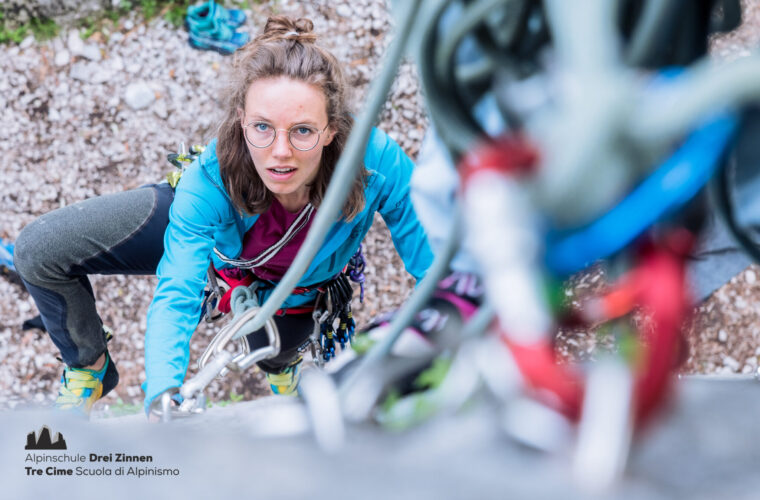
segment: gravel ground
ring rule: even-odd
[[[148,23],[134,15],[83,42],[76,31],[66,32],[48,43],[38,44],[31,39],[6,50],[0,64],[0,237],[14,240],[24,226],[45,212],[91,197],[161,181],[172,168],[166,161],[166,154],[175,150],[180,142],[205,143],[213,137],[216,114],[216,86],[220,81],[226,58],[216,53],[195,51],[186,44],[187,32],[175,30],[159,19]],[[312,18],[321,43],[345,63],[353,93],[354,108],[358,110],[383,54],[391,21],[383,1],[368,0],[345,2],[314,1],[307,3],[281,0],[256,3],[245,28],[254,36],[273,12]],[[32,299],[17,286],[0,279],[0,390],[0,407],[16,406],[20,402],[49,403],[54,397],[61,368],[55,348],[43,332],[21,330],[22,321],[37,313]],[[156,283],[153,277],[95,276],[92,280],[103,322],[113,328],[115,335],[110,347],[122,379],[114,393],[103,400],[112,405],[118,398],[127,403],[142,403],[140,384],[144,379],[143,349],[146,312]],[[356,304],[355,313],[360,322],[402,304],[414,283],[406,273],[380,217],[366,238],[367,282],[365,305]],[[428,122],[422,110],[418,79],[411,64],[403,64],[379,123],[413,158],[416,154]],[[211,385],[212,399],[228,399],[230,392],[251,396],[263,390],[260,373],[254,371],[243,377]],[[191,342],[191,367],[216,330],[203,325]]]
[[[215,53],[194,51],[186,44],[186,32],[174,30],[160,19],[147,23],[135,15],[107,28],[82,42],[77,32],[64,32],[56,39],[40,45],[30,38],[18,47],[5,48],[0,64],[0,237],[14,240],[25,225],[47,211],[88,198],[162,180],[170,168],[164,157],[181,143],[206,143],[213,135],[216,87],[226,59]],[[255,34],[271,12],[311,17],[321,42],[346,64],[357,110],[384,51],[390,22],[383,0],[310,1],[271,0],[257,3],[245,28]],[[692,344],[686,371],[706,373],[747,371],[757,365],[758,312],[751,306],[760,299],[756,267],[736,277],[697,309],[695,319],[687,331]],[[43,332],[21,330],[22,321],[36,314],[34,302],[20,287],[0,278],[0,408],[52,402],[61,368],[54,346]],[[102,318],[116,333],[109,349],[118,363],[122,383],[99,406],[112,405],[119,399],[127,403],[142,404],[140,384],[144,379],[143,357],[145,317],[156,281],[151,277],[97,276],[92,279]],[[392,247],[387,229],[378,217],[365,242],[368,281],[365,304],[354,307],[359,323],[398,306],[408,295],[413,283]],[[403,64],[379,123],[414,158],[427,125],[414,66]],[[743,56],[760,36],[760,10],[755,3],[745,2],[743,27],[713,42],[714,53],[723,58]],[[212,400],[227,399],[232,391],[250,398],[265,391],[259,372],[253,371],[241,377],[213,383],[209,390]],[[571,355],[593,351],[594,333],[580,333],[566,340],[563,349]],[[196,360],[216,330],[203,325],[192,340],[191,374]],[[579,278],[570,294],[597,288],[598,273]]]

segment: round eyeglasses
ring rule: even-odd
[[[255,121],[244,126],[244,133],[248,143],[257,148],[266,148],[273,144],[278,131],[287,131],[290,144],[296,149],[300,151],[308,151],[314,148],[319,142],[321,135],[326,129],[329,124],[324,127],[321,131],[312,126],[306,125],[296,125],[288,129],[276,129],[267,122]]]

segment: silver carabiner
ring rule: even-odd
[[[231,369],[242,371],[262,360],[277,356],[281,347],[279,332],[272,318],[265,322],[264,331],[267,336],[268,345],[262,347],[251,352],[245,336],[241,336],[238,340],[241,350],[231,361],[230,366],[224,366],[218,375],[223,376]],[[235,318],[233,322],[220,331],[201,356],[198,363],[200,368],[204,368],[211,358],[220,355],[233,338],[250,320],[254,318],[260,309],[259,307],[252,307],[245,311],[242,315]]]
[[[205,300],[206,305],[204,319],[206,323],[211,323],[217,321],[223,317],[224,317],[224,313],[219,312],[219,314],[215,316],[213,315],[214,309],[216,309],[224,294],[223,294],[218,281],[215,270],[212,262],[207,271],[210,291]]]

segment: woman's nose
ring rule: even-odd
[[[278,131],[275,138],[274,142],[272,146],[272,154],[276,157],[289,157],[292,153],[291,146],[289,142],[288,133],[287,131]]]

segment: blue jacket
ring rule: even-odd
[[[238,258],[242,250],[243,235],[255,224],[258,216],[241,216],[234,207],[221,179],[216,151],[216,140],[212,140],[202,155],[182,174],[169,214],[169,223],[164,238],[164,253],[157,270],[158,284],[148,312],[145,346],[146,381],[143,385],[146,410],[153,399],[168,388],[181,386],[189,363],[189,340],[199,322],[210,257],[217,268],[230,267],[217,259],[213,252],[214,246],[226,257]],[[381,131],[375,129],[371,134],[363,161],[370,174],[366,188],[364,210],[350,222],[338,221],[333,224],[322,246],[297,286],[308,286],[328,280],[340,272],[355,252],[372,224],[375,210],[381,214],[391,233],[393,242],[409,273],[418,280],[423,277],[433,258],[425,233],[413,209],[409,194],[413,163],[396,143]],[[291,295],[283,307],[302,305],[309,297]]]

